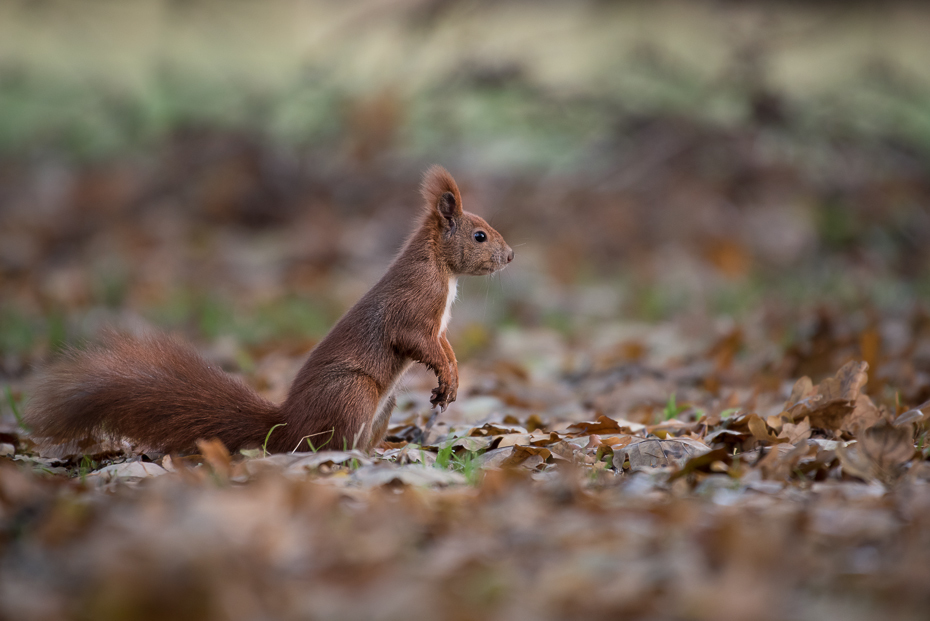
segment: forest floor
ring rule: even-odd
[[[256,6],[152,1],[132,3],[13,5],[0,8],[0,439],[0,619],[571,619],[591,616],[643,620],[926,619],[930,598],[930,127],[924,5],[839,8],[777,3],[529,3],[373,3],[369,6],[282,1]],[[64,348],[94,340],[105,327],[174,332],[273,401],[280,401],[310,349],[383,272],[417,218],[419,174],[433,162],[447,166],[463,190],[465,208],[487,218],[517,251],[514,263],[495,277],[462,279],[449,333],[461,367],[459,397],[422,439],[434,377],[417,367],[408,374],[385,442],[369,455],[319,439],[288,454],[238,453],[208,440],[192,456],[144,453],[125,442],[86,446],[78,453],[37,445],[22,421],[37,373]]]
[[[930,575],[930,466],[927,462],[927,417],[921,409],[875,403],[867,386],[882,379],[854,360],[815,385],[806,376],[787,386],[768,369],[774,349],[754,326],[726,332],[707,344],[674,323],[597,335],[594,342],[570,342],[551,331],[508,330],[493,353],[463,366],[461,397],[419,444],[412,441],[425,421],[431,380],[423,374],[410,381],[385,443],[370,455],[325,445],[272,456],[257,450],[231,456],[219,442],[204,442],[195,456],[140,454],[128,447],[65,457],[44,456],[22,430],[7,426],[0,434],[0,519],[0,610],[5,618],[183,619],[340,618],[564,619],[597,614],[648,619],[924,619]],[[866,332],[850,343],[828,342],[829,347],[867,348],[876,335]],[[807,345],[824,345],[822,329]],[[758,352],[741,359],[740,349]]]
[[[452,341],[461,361],[460,397],[419,444],[434,380],[422,370],[409,375],[385,443],[369,455],[320,441],[289,454],[229,453],[216,442],[204,442],[195,456],[140,454],[126,443],[64,456],[35,445],[19,421],[36,368],[65,344],[91,337],[108,323],[131,331],[153,326],[184,333],[210,358],[278,401],[307,352],[344,308],[372,283],[403,238],[415,204],[416,173],[404,168],[352,169],[327,177],[265,177],[254,161],[276,161],[260,144],[235,138],[182,139],[155,161],[68,169],[53,163],[29,176],[16,163],[5,164],[3,375],[6,383],[0,439],[0,618],[186,619],[335,618],[558,619],[607,614],[646,619],[924,619],[930,578],[930,407],[930,320],[925,305],[927,184],[920,161],[892,146],[835,150],[849,161],[879,162],[850,186],[842,166],[833,176],[761,157],[759,136],[701,130],[673,120],[640,128],[676,155],[622,182],[616,175],[547,178],[459,176],[467,196],[515,244],[518,260],[501,277],[467,282],[453,317]],[[699,164],[722,159],[725,176],[708,175]]]

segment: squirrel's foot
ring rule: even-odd
[[[441,382],[437,387],[432,390],[432,394],[430,402],[433,407],[440,407],[443,412],[446,409],[450,403],[456,400],[457,392],[457,384],[448,384]]]

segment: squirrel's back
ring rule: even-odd
[[[197,439],[219,438],[228,448],[260,447],[269,429],[282,421],[277,407],[261,397],[239,380],[206,361],[192,348],[164,334],[129,336],[109,333],[100,344],[84,350],[71,349],[45,370],[32,390],[33,396],[26,414],[26,421],[35,437],[55,443],[80,441],[103,437],[116,438],[129,437],[145,448],[169,452],[192,450]]]

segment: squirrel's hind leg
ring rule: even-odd
[[[379,445],[383,439],[386,433],[389,424],[390,418],[396,404],[396,397],[392,393],[384,402],[381,406],[374,419],[373,423],[372,432],[367,450],[370,451]]]
[[[367,452],[371,443],[374,422],[377,418],[381,394],[375,381],[370,376],[352,373],[309,385],[297,394],[292,394],[282,406],[283,417],[288,421],[288,426],[284,428],[285,433],[272,440],[275,452],[288,452],[295,449],[308,450],[307,438],[317,450],[342,450],[359,449]]]

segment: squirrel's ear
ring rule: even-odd
[[[432,166],[426,173],[421,188],[421,193],[429,209],[436,209],[444,217],[448,219],[459,217],[463,214],[461,197],[455,181],[445,169],[439,166]]]
[[[457,229],[456,216],[462,214],[461,206],[457,204],[455,196],[452,192],[447,191],[440,196],[437,205],[437,209],[444,218],[448,228],[447,235],[454,235]]]
[[[457,204],[455,196],[452,192],[446,191],[440,196],[437,204],[437,208],[442,215],[447,218],[453,218],[461,214],[462,212],[461,206]]]

